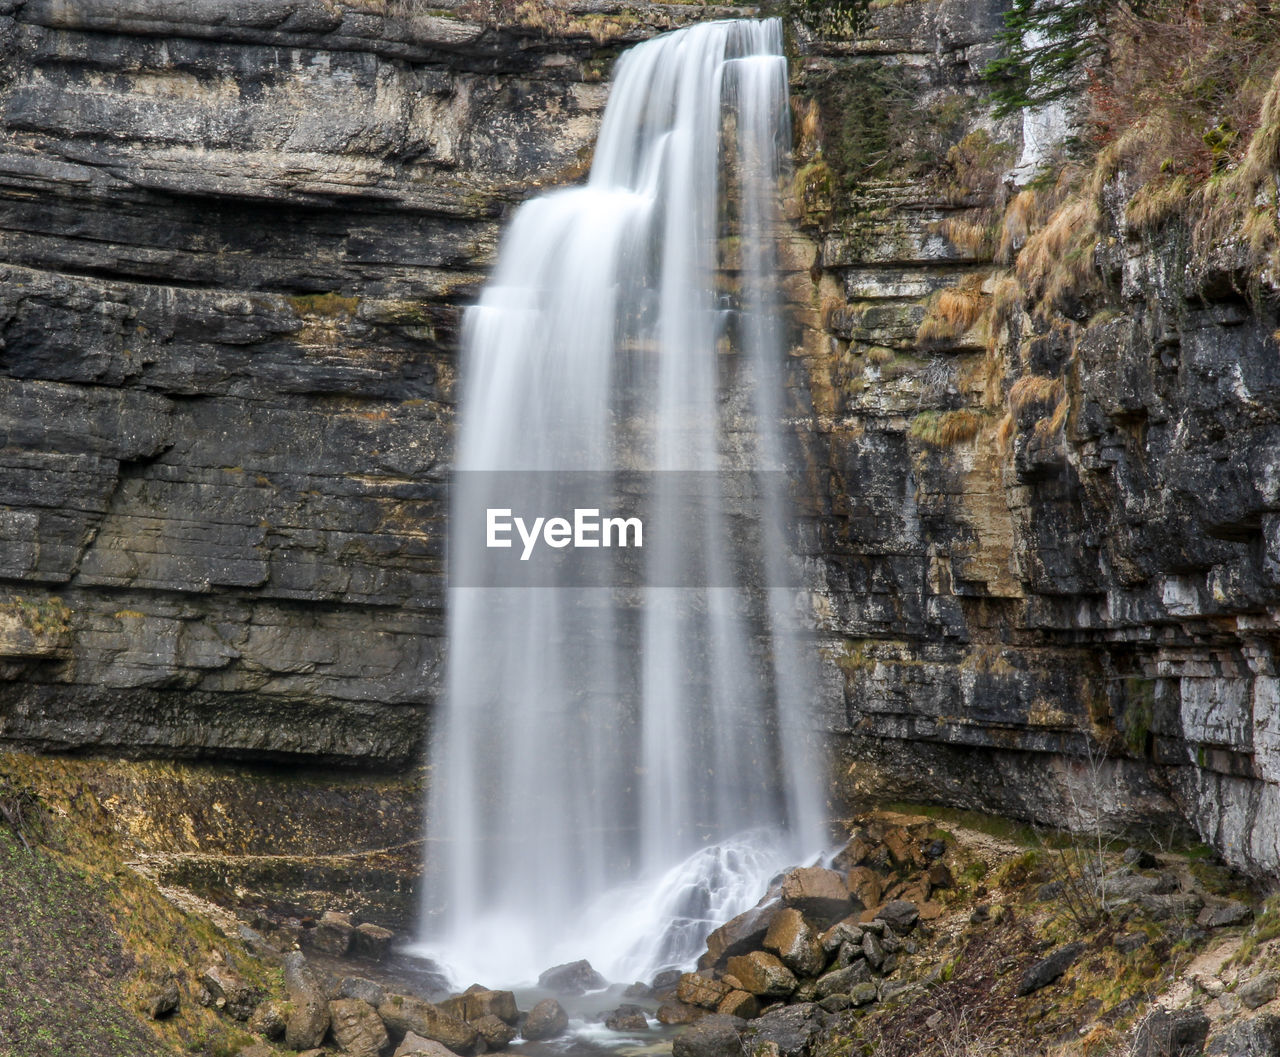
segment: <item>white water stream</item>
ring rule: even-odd
[[[472,548],[451,568],[447,697],[433,734],[422,952],[439,960],[461,985],[526,983],[555,963],[586,957],[610,980],[629,981],[696,959],[711,928],[758,901],[775,872],[822,848],[818,765],[806,746],[811,688],[807,642],[795,617],[797,591],[782,586],[791,560],[784,542],[783,329],[778,307],[775,231],[789,132],[786,72],[778,20],[704,23],[640,44],[619,59],[587,186],[550,193],[520,207],[506,232],[493,278],[465,321],[452,528],[457,534],[462,504],[559,514],[561,474],[524,471],[644,471],[647,484],[643,581],[622,586],[567,586],[554,568],[533,576],[540,587],[464,586],[484,580],[485,551]],[[743,470],[758,471],[752,496],[762,529],[744,535],[734,517]],[[697,517],[676,523],[690,473],[725,482],[725,495],[700,493]]]

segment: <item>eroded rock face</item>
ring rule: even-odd
[[[1023,145],[1019,121],[991,122],[980,100],[979,73],[990,56],[1000,6],[976,0],[946,0],[937,6],[902,5],[876,15],[860,47],[807,40],[795,91],[802,101],[798,219],[811,241],[795,247],[795,304],[807,336],[795,386],[814,410],[805,463],[821,475],[813,499],[815,621],[826,639],[825,721],[844,756],[849,800],[920,799],[1082,824],[1091,811],[1120,823],[1170,825],[1182,818],[1246,869],[1279,870],[1280,784],[1270,740],[1278,713],[1274,470],[1280,463],[1280,435],[1273,420],[1278,374],[1272,280],[1242,271],[1230,248],[1209,264],[1183,268],[1178,231],[1154,236],[1127,223],[1125,172],[1105,190],[1093,298],[1056,306],[1045,323],[1032,319],[982,231],[1014,189],[1004,185]],[[882,162],[859,168],[857,147],[874,127],[889,127]],[[1105,743],[1106,759],[1089,761],[1085,742]],[[1260,286],[1255,313],[1239,293]],[[919,158],[951,153],[941,170]],[[915,111],[899,113],[904,84]],[[960,114],[947,132],[937,122]]]
[[[506,207],[538,185],[580,173],[607,94],[606,70],[622,38],[636,41],[699,13],[658,5],[617,20],[565,11],[560,38],[528,25],[496,29],[442,12],[408,17],[408,6],[225,0],[188,11],[142,0],[112,0],[87,11],[47,2],[1,6],[0,127],[0,574],[33,601],[57,595],[68,610],[65,631],[34,630],[0,607],[0,734],[9,744],[147,754],[339,761],[393,769],[411,764],[421,745],[440,665],[443,517],[459,313],[487,274]]]

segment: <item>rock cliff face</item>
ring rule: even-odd
[[[188,6],[130,0],[113,4],[2,3],[5,64],[0,90],[0,570],[9,600],[0,609],[0,728],[6,741],[41,747],[339,760],[395,768],[417,756],[441,662],[441,487],[447,464],[459,307],[483,279],[507,205],[544,182],[563,182],[581,171],[607,92],[602,76],[619,46],[702,11],[655,7],[643,15],[567,14],[526,4],[499,31],[485,12],[417,14],[383,4],[245,0]],[[557,15],[554,40],[539,25],[549,10]]]
[[[387,1],[227,0],[191,8],[143,0],[0,3],[0,579],[0,738],[37,748],[406,767],[417,759],[440,678],[442,622],[442,524],[459,313],[492,262],[501,221],[514,200],[583,172],[619,47],[687,20],[733,13],[688,5],[466,5],[415,12]],[[1185,818],[1241,865],[1280,870],[1280,702],[1275,674],[1280,376],[1271,317],[1244,304],[1231,266],[1188,271],[1175,238],[1155,242],[1124,224],[1121,173],[1096,263],[1101,290],[1058,317],[1033,319],[984,235],[1004,206],[1023,131],[988,117],[977,82],[1001,16],[998,0],[929,0],[879,7],[857,39],[821,42],[796,29],[797,222],[786,285],[798,319],[792,414],[803,455],[815,615],[824,660],[823,725],[836,736],[843,799],[932,799],[1080,824],[1100,813],[1160,827]]]
[[[1275,289],[1247,265],[1244,245],[1228,243],[1199,261],[1176,224],[1153,232],[1125,219],[1129,196],[1123,165],[1100,186],[1095,218],[1083,200],[1076,228],[1097,227],[1082,254],[1069,229],[1026,249],[1048,259],[1014,273],[1034,192],[1017,193],[1010,170],[1025,145],[1021,127],[994,121],[974,100],[976,75],[990,58],[999,13],[993,5],[944,2],[882,9],[871,32],[853,47],[810,46],[798,87],[805,106],[798,142],[803,224],[818,244],[813,271],[820,285],[806,339],[805,376],[815,411],[808,452],[820,499],[817,622],[827,637],[829,728],[839,732],[848,796],[931,799],[1087,826],[1099,817],[1169,831],[1183,818],[1236,864],[1273,873],[1280,865],[1276,653],[1277,377]],[[875,56],[878,77],[852,92],[847,71]],[[852,97],[862,126],[843,118]]]

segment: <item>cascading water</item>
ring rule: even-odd
[[[554,192],[523,205],[504,238],[495,275],[466,320],[452,534],[462,506],[562,513],[565,473],[643,471],[649,484],[641,584],[569,586],[553,568],[527,586],[482,586],[485,551],[472,549],[451,564],[447,698],[433,740],[423,943],[462,983],[521,984],[558,961],[587,957],[608,978],[628,981],[696,957],[712,927],[756,902],[775,871],[822,846],[817,764],[807,751],[808,658],[794,615],[796,592],[782,586],[790,560],[782,536],[782,334],[776,297],[775,224],[789,128],[780,23],[707,22],[643,43],[620,58],[587,186]],[[733,519],[736,494],[700,494],[697,516],[674,527],[689,479],[730,481],[750,469],[760,527],[747,545]]]

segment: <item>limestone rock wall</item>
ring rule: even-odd
[[[1228,248],[1209,264],[1190,260],[1185,231],[1143,231],[1126,222],[1124,169],[1105,188],[1098,248],[1080,260],[1080,289],[1040,314],[1010,266],[1019,248],[1013,167],[1025,146],[1020,118],[996,123],[978,99],[977,76],[991,55],[999,8],[970,0],[881,8],[856,44],[811,43],[795,86],[801,101],[798,174],[802,226],[814,243],[812,296],[797,387],[812,396],[814,432],[807,447],[818,505],[813,583],[825,657],[827,728],[838,732],[845,795],[853,800],[930,799],[1086,827],[1098,818],[1147,828],[1165,840],[1185,821],[1238,865],[1272,873],[1280,868],[1280,776],[1275,765],[1277,606],[1277,357],[1275,293]],[[880,79],[849,88],[874,58]],[[860,126],[841,116],[856,101]]]
[[[492,264],[500,223],[512,203],[545,183],[565,182],[583,170],[607,93],[606,75],[617,48],[706,10],[482,4],[425,12],[415,3],[235,0],[186,5],[134,0],[88,3],[0,2],[0,557],[0,738],[41,748],[318,759],[400,768],[418,756],[439,678],[442,623],[442,482],[447,471],[459,313]]]

